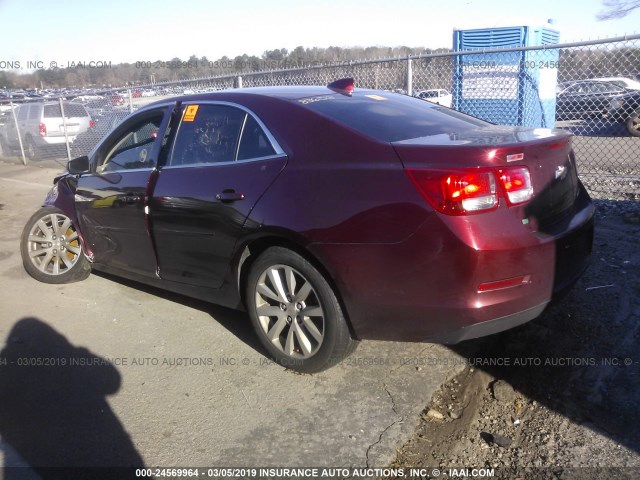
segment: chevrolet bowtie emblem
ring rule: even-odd
[[[566,175],[566,167],[564,166],[558,166],[555,171],[555,179],[563,179]]]

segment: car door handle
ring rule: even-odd
[[[224,191],[216,195],[216,199],[221,202],[226,203],[242,200],[246,197],[244,194],[237,192],[233,190],[224,190]]]

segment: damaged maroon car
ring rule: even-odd
[[[585,270],[592,247],[594,207],[578,176],[570,136],[558,130],[497,126],[447,108],[395,93],[354,88],[347,79],[325,87],[280,87],[231,90],[165,100],[143,107],[118,126],[88,155],[69,161],[68,172],[58,177],[41,210],[28,221],[22,237],[22,260],[28,273],[42,282],[59,283],[81,280],[96,269],[228,307],[246,310],[264,347],[278,361],[303,373],[326,369],[350,353],[360,338],[453,343],[505,330],[538,317],[553,298],[567,291]]]

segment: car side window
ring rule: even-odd
[[[247,114],[246,120],[242,132],[237,160],[243,160],[264,157],[274,155],[275,151],[265,133],[258,123],[251,115]]]
[[[123,132],[115,137],[114,141],[110,142],[105,150],[107,153],[97,167],[97,173],[121,170],[125,170],[145,168],[153,168],[156,162],[151,157],[152,150],[163,118],[164,110],[154,113],[128,125]]]
[[[222,105],[197,105],[191,104],[185,106],[169,163],[171,166],[230,162],[235,160],[238,143],[246,115],[244,111],[233,107]]]

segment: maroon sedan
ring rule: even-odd
[[[240,89],[164,100],[137,111],[114,130],[87,156],[69,161],[68,172],[57,179],[42,208],[27,223],[21,241],[25,269],[39,281],[58,283],[81,280],[94,268],[204,300],[247,311],[263,345],[277,361],[298,371],[320,371],[350,354],[359,338],[453,343],[511,328],[539,316],[552,299],[567,290],[585,270],[592,246],[594,206],[577,176],[570,136],[557,130],[496,126],[444,107],[394,93],[355,89],[349,81],[338,81],[328,87],[291,87]]]

